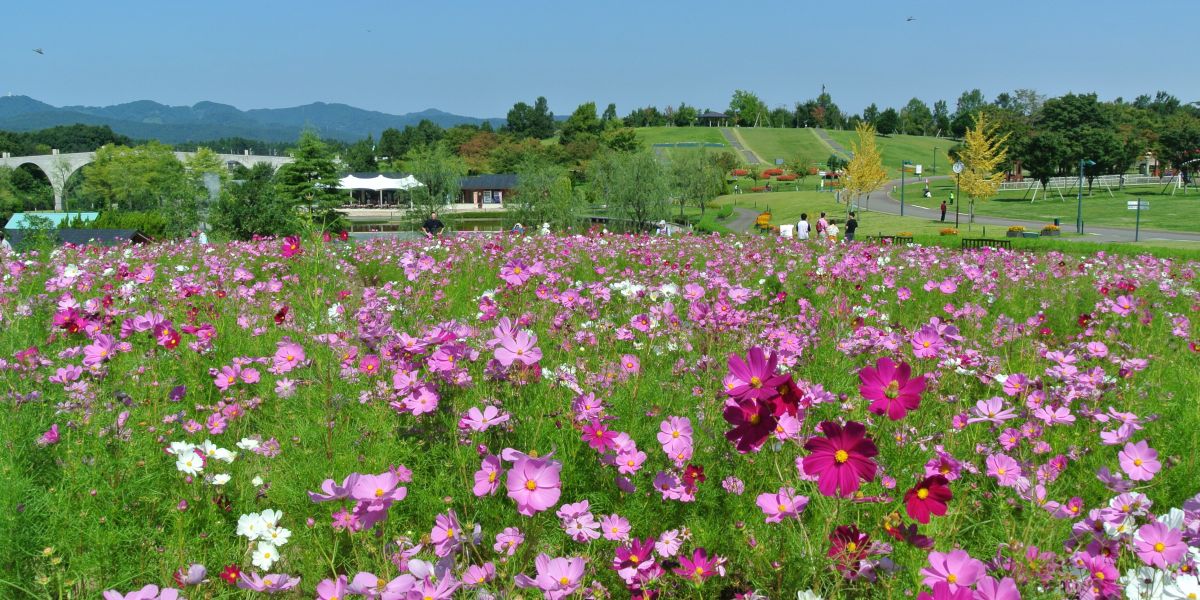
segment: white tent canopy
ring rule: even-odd
[[[411,175],[400,178],[392,178],[379,174],[372,178],[362,178],[352,174],[344,177],[340,180],[340,188],[345,189],[362,189],[374,191],[391,190],[406,190],[423,185]]]
[[[398,178],[388,177],[379,173],[374,177],[360,177],[351,173],[340,180],[340,188],[352,190],[368,190],[378,192],[380,205],[383,205],[383,190],[407,190],[424,185],[410,175]]]

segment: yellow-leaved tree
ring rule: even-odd
[[[963,193],[971,199],[970,212],[970,222],[974,219],[973,207],[976,200],[984,201],[995,195],[1005,175],[998,167],[1005,160],[1007,153],[1005,145],[1010,135],[996,136],[997,125],[988,125],[986,114],[982,111],[976,114],[974,127],[965,131],[964,142],[958,154],[964,165],[959,182]]]
[[[853,156],[847,165],[844,186],[854,199],[859,199],[878,189],[887,182],[887,174],[882,165],[882,161],[876,143],[876,129],[871,125],[864,122],[855,127],[859,140],[851,145]]]

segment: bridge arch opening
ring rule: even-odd
[[[9,175],[11,184],[22,204],[22,209],[26,211],[35,210],[52,210],[54,206],[54,190],[48,175],[38,164],[27,162],[16,166]]]

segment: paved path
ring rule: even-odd
[[[752,151],[745,148],[741,142],[739,137],[729,128],[719,128],[722,134],[734,150],[742,155],[749,164],[753,165],[762,163],[758,156]]]
[[[734,207],[736,217],[725,226],[735,233],[745,233],[750,231],[756,222],[759,214],[759,212],[753,209],[742,207]]]
[[[1099,227],[1087,226],[1085,221],[1085,236],[1061,238],[1070,241],[1126,242],[1134,240],[1134,228]],[[1046,222],[983,216],[976,215],[975,222],[982,235],[982,226],[995,226],[996,230],[988,237],[1003,237],[1009,225],[1022,225],[1029,231],[1040,231]],[[940,204],[943,199],[935,198],[926,199],[919,196],[911,199],[906,197],[905,216],[927,219],[931,221],[940,221]],[[892,188],[900,185],[900,179],[887,182],[884,187],[873,193],[868,206],[873,211],[899,215],[901,202],[891,194]],[[1200,242],[1200,233],[1168,231],[1142,228],[1139,236],[1141,241],[1163,240]],[[960,230],[968,230],[968,215],[969,199],[961,199],[960,203]],[[947,226],[953,226],[954,218],[953,207],[948,206],[946,221]],[[1062,224],[1065,231],[1074,229],[1074,221]],[[950,176],[928,177],[931,181],[950,179]]]
[[[848,158],[853,158],[853,153],[832,138],[824,128],[814,128],[814,130],[819,139],[823,142],[835,152],[843,155]]]

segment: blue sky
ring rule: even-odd
[[[208,99],[244,109],[293,106],[316,101],[339,102],[394,114],[434,108],[477,117],[503,116],[514,102],[545,95],[556,114],[568,113],[583,101],[615,102],[622,116],[636,106],[687,103],[702,108],[724,109],[734,89],[751,89],[772,107],[816,97],[823,83],[843,110],[858,112],[870,102],[900,107],[913,97],[953,102],[964,89],[979,87],[988,98],[1018,88],[1033,88],[1042,93],[1097,92],[1103,100],[1165,90],[1187,102],[1200,100],[1200,81],[1194,66],[1196,26],[1200,26],[1200,1],[1022,0],[987,2],[943,0],[743,3],[728,1],[613,0],[602,2],[499,0],[412,2],[242,0],[85,2],[8,2],[0,9],[5,34],[0,37],[0,94],[24,94],[55,105],[102,105],[145,99],[181,106]]]

